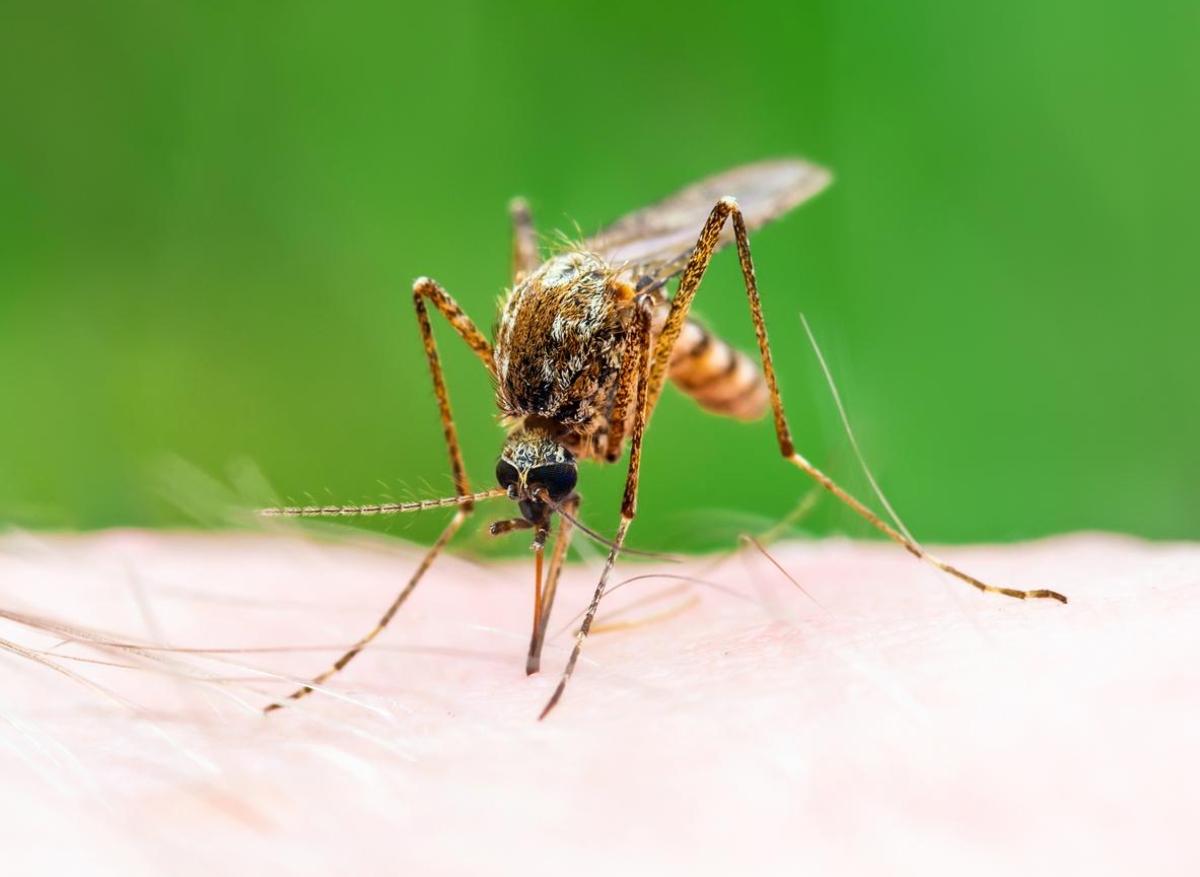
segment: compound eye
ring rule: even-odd
[[[514,466],[503,459],[499,459],[496,468],[496,477],[500,486],[507,489],[517,484],[518,478],[518,471]]]
[[[577,465],[573,462],[564,462],[545,465],[531,469],[526,479],[530,485],[544,487],[554,501],[558,502],[569,496],[574,489],[577,481]]]

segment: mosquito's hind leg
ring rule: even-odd
[[[540,260],[532,214],[528,204],[523,198],[515,198],[508,204],[513,236],[512,269],[514,285],[521,283],[523,279],[538,267]]]
[[[672,351],[684,324],[693,299],[708,265],[726,221],[732,220],[740,264],[755,330],[765,379],[768,387],[779,446],[782,455],[879,530],[918,558],[963,581],[982,592],[999,594],[1020,599],[1047,598],[1066,603],[1067,597],[1049,589],[1022,590],[989,585],[928,553],[918,543],[899,532],[797,452],[785,416],[770,349],[744,220],[735,200],[723,197],[713,208],[684,271],[665,324],[657,340],[650,375],[650,408],[654,406],[665,380]]]
[[[453,417],[448,392],[425,302],[428,298],[446,318],[462,338],[483,361],[489,372],[494,373],[491,345],[457,303],[435,282],[427,278],[420,278],[413,285],[413,301],[434,388],[447,447],[457,496],[468,496],[471,491]],[[288,700],[297,700],[311,693],[314,687],[323,683],[342,669],[382,632],[419,583],[445,546],[455,535],[474,508],[473,501],[461,503],[453,517],[424,557],[416,570],[371,631],[360,639],[327,670],[288,696]],[[265,713],[280,708],[283,703],[277,702],[266,707]]]

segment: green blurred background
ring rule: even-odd
[[[0,159],[0,519],[26,527],[184,524],[190,488],[163,476],[178,459],[227,484],[256,471],[284,498],[352,501],[448,491],[446,458],[408,293],[412,277],[433,274],[487,327],[508,273],[507,198],[526,193],[543,228],[590,229],[700,176],[759,157],[798,153],[830,165],[839,179],[826,195],[756,237],[755,254],[785,395],[801,448],[855,489],[866,493],[797,315],[803,310],[823,344],[869,461],[905,522],[927,541],[1007,540],[1092,527],[1158,537],[1200,537],[1200,412],[1196,406],[1200,49],[1196,4],[1024,0],[992,4],[833,2],[510,4],[445,2],[430,4],[7,3],[0,45],[5,120]],[[777,457],[769,424],[719,421],[670,391],[649,433],[637,544],[667,549],[724,543],[737,528],[784,516],[810,486]],[[448,331],[439,335],[472,475],[488,484],[501,439],[486,375]],[[721,256],[696,305],[709,323],[746,347],[753,339],[733,257]],[[581,478],[591,524],[613,529],[622,471],[589,466]],[[825,501],[804,525],[815,532],[865,533],[853,516]],[[427,540],[441,521],[435,514],[374,525]]]

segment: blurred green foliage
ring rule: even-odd
[[[1197,258],[1199,46],[1195,4],[1027,0],[990,4],[831,2],[508,4],[451,1],[434,4],[7,3],[0,45],[5,127],[0,157],[0,518],[22,526],[169,525],[185,519],[160,493],[161,461],[177,457],[218,478],[255,469],[284,497],[350,500],[448,491],[447,461],[407,291],[413,276],[433,274],[487,327],[508,274],[507,198],[526,193],[543,228],[589,229],[711,171],[766,156],[800,153],[832,166],[839,180],[822,198],[756,236],[755,254],[785,395],[802,449],[865,494],[797,314],[804,311],[824,345],[864,450],[905,522],[927,540],[1002,540],[1093,527],[1161,537],[1200,537]],[[709,417],[669,392],[649,434],[637,544],[669,549],[728,539],[729,526],[782,518],[810,486],[777,458],[769,423],[742,425]],[[448,331],[439,336],[472,475],[488,483],[501,438],[485,374]],[[744,346],[753,342],[735,262],[727,253],[716,262],[696,306],[709,323]],[[581,475],[587,520],[612,529],[623,471],[591,466]],[[817,531],[865,532],[850,514],[824,501],[807,525]],[[424,540],[440,521],[433,515],[381,525]]]

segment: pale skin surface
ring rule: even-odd
[[[1069,594],[1070,605],[980,595],[887,544],[826,541],[772,546],[772,553],[812,599],[752,549],[714,568],[713,557],[672,564],[622,559],[612,582],[653,571],[704,577],[721,588],[645,578],[609,592],[597,622],[648,620],[648,624],[594,634],[566,697],[545,723],[536,721],[572,641],[568,616],[586,607],[595,579],[594,564],[573,563],[563,580],[540,675],[523,672],[532,600],[529,565],[442,558],[387,632],[323,691],[264,718],[259,710],[356,638],[420,555],[399,540],[319,540],[287,528],[275,534],[179,535],[123,531],[84,537],[9,535],[0,542],[0,606],[119,634],[120,639],[204,648],[288,647],[287,651],[172,656],[174,671],[137,655],[62,647],[53,660],[139,705],[139,712],[11,651],[0,662],[0,839],[5,873],[535,874],[916,872],[927,873],[1196,873],[1200,852],[1193,821],[1200,810],[1200,546],[1145,543],[1115,536],[1075,536],[1016,546],[943,549],[947,557],[989,580],[1021,587],[1053,586]],[[49,649],[60,638],[0,620],[0,640]],[[71,654],[150,667],[148,672],[72,662]],[[181,674],[239,677],[205,685]],[[276,683],[252,667],[286,675]]]

